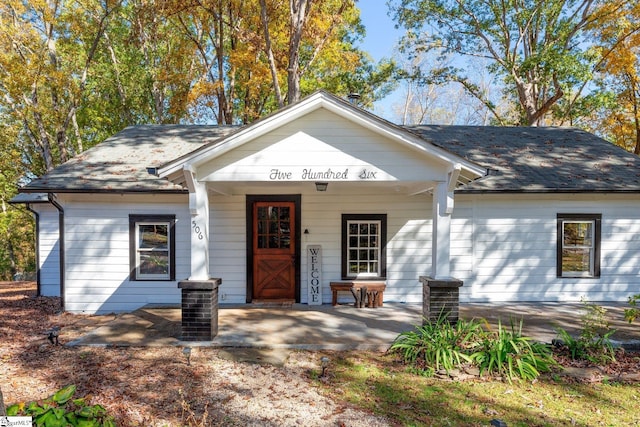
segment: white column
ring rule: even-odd
[[[191,215],[191,222],[190,226],[191,232],[190,246],[191,270],[189,280],[210,280],[209,267],[209,206],[208,195],[205,183],[197,181],[193,170],[189,167],[185,167],[184,172],[186,179],[186,183],[189,190],[189,207]]]
[[[433,196],[433,204],[432,243],[432,268],[431,277],[435,279],[446,279],[450,278],[451,229],[451,213],[453,206],[453,192],[449,192],[449,186],[447,182],[438,182],[434,189]]]

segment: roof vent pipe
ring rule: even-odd
[[[361,97],[360,94],[356,93],[350,93],[347,97],[349,101],[352,105],[357,106]]]

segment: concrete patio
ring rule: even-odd
[[[275,348],[318,350],[387,350],[400,332],[414,329],[422,320],[422,306],[418,304],[403,304],[385,303],[383,307],[373,308],[356,308],[351,305],[332,305],[312,306],[298,304],[288,307],[264,307],[248,305],[221,306],[219,312],[219,333],[212,341],[196,342],[181,341],[181,312],[179,308],[145,307],[134,312],[116,316],[114,320],[71,342],[64,344],[72,346],[198,346],[250,348]],[[518,324],[523,319],[523,334],[543,342],[549,342],[556,337],[555,327],[560,327],[572,333],[578,333],[581,327],[582,304],[530,303],[507,304],[488,303],[484,304],[461,304],[460,313],[461,319],[484,318],[494,329],[499,322],[509,327],[512,319]],[[618,330],[613,336],[615,343],[629,349],[640,349],[640,327],[636,324],[628,324],[623,318],[625,303],[605,303],[612,329]]]

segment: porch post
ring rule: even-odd
[[[191,269],[189,280],[194,281],[208,280],[210,278],[209,271],[209,204],[206,183],[196,181],[195,171],[186,165],[184,171],[187,186],[189,190],[189,207],[191,215],[191,222],[190,226],[191,232],[190,244],[191,258]]]
[[[447,182],[439,182],[434,189],[433,196],[433,203],[432,242],[432,268],[431,277],[435,279],[446,279],[450,277],[450,250],[451,242],[450,238],[451,232],[451,211],[453,203],[453,193],[449,191]]]

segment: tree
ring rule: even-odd
[[[412,47],[413,51],[428,50],[438,50],[444,53],[483,58],[489,61],[489,70],[502,78],[505,86],[515,99],[519,115],[518,124],[533,125],[543,124],[552,107],[573,87],[589,79],[594,60],[592,50],[582,50],[586,29],[600,18],[594,11],[597,2],[590,0],[396,0],[392,6],[396,21],[410,29],[415,41]],[[455,81],[463,85],[471,94],[479,99],[492,111],[498,122],[505,124],[512,121],[496,110],[492,102],[484,97],[464,71],[452,66],[418,74],[416,78],[431,81]]]
[[[435,69],[445,69],[451,66],[453,58],[437,55],[433,52],[418,52],[410,58],[400,58],[398,67],[402,70],[398,79],[402,91],[400,101],[393,105],[397,122],[404,125],[411,124],[483,125],[490,124],[492,116],[488,108],[475,97],[471,96],[462,86],[452,82],[441,82],[421,81],[411,78],[406,78],[406,70]],[[500,108],[501,98],[501,90],[494,85],[490,77],[479,73],[474,77],[476,90],[482,93],[485,99],[495,99],[496,108]],[[481,68],[472,60],[468,67]]]
[[[8,0],[0,5],[0,49],[3,53],[0,57],[0,94],[15,120],[22,123],[24,134],[42,155],[43,169],[49,171],[82,149],[81,141],[77,139],[78,133],[71,130],[77,123],[77,113],[86,86],[90,68],[110,15],[118,5],[106,0],[103,4],[91,1],[72,3],[68,6],[63,2],[51,0],[35,0],[29,3],[15,0]]]
[[[186,4],[175,0],[162,11],[175,27],[184,32],[196,47],[196,54],[200,59],[200,73],[189,94],[192,117],[205,117],[206,111],[212,111],[218,123],[248,123],[267,113],[299,99],[301,95],[323,88],[339,94],[346,94],[352,91],[363,91],[364,106],[384,95],[389,89],[388,83],[393,65],[389,61],[376,66],[365,53],[355,47],[355,43],[365,33],[359,19],[359,11],[351,0],[334,0],[319,2],[285,2],[270,0],[255,2],[207,0],[196,0]]]
[[[345,47],[345,40],[341,36],[341,29],[352,26],[357,31],[359,16],[353,0],[327,0],[320,2],[309,0],[288,0],[288,11],[283,10],[282,3],[271,0],[260,0],[260,15],[264,40],[265,53],[267,57],[276,99],[279,107],[296,102],[301,98],[301,80],[322,54],[326,55],[330,45],[334,48]],[[282,95],[280,79],[281,74],[286,74],[287,90],[286,98]],[[288,26],[281,24],[288,21]],[[349,49],[345,53],[349,56]]]
[[[600,114],[588,123],[592,129],[618,145],[636,154],[640,154],[640,5],[636,1],[620,5],[606,3],[601,6],[601,15],[609,15],[610,19],[593,28],[595,39],[595,44],[602,53],[602,59],[598,65],[598,76],[597,80],[599,92],[608,95],[606,107],[600,110]]]
[[[33,221],[29,212],[21,206],[9,205],[8,201],[17,193],[16,182],[26,174],[26,168],[20,148],[14,142],[17,135],[20,131],[19,127],[5,122],[3,118],[2,109],[0,109],[0,280],[11,280],[17,272],[34,271],[35,259],[33,248]]]

